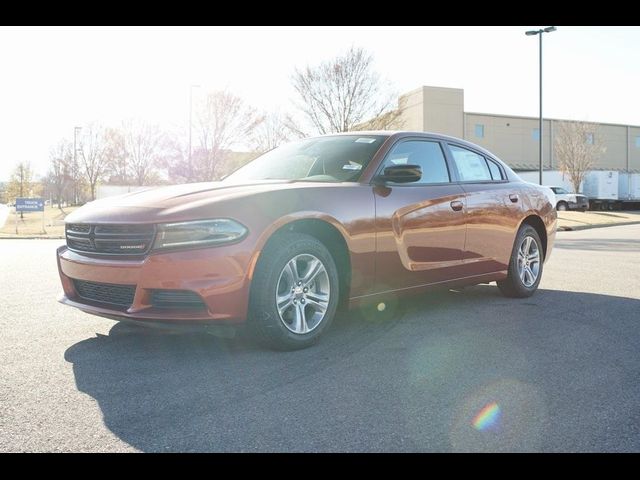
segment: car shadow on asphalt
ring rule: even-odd
[[[268,351],[243,338],[223,339],[204,334],[167,332],[115,323],[107,335],[98,334],[68,347],[64,358],[72,364],[77,388],[97,400],[107,427],[124,442],[142,451],[497,451],[589,450],[606,441],[613,450],[640,448],[639,437],[625,443],[611,427],[627,425],[640,391],[637,385],[638,367],[634,357],[640,335],[636,324],[640,303],[638,299],[540,289],[532,298],[514,300],[500,296],[495,286],[482,285],[458,291],[442,291],[400,301],[378,316],[374,310],[342,312],[320,343],[309,349],[293,352]],[[615,403],[598,386],[604,381]],[[594,423],[586,434],[575,426]],[[607,428],[603,428],[595,417],[606,419]]]

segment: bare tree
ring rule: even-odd
[[[154,125],[148,125],[139,121],[129,121],[124,123],[123,131],[128,164],[130,172],[136,185],[146,185],[154,175],[165,141],[165,136],[158,126]]]
[[[81,168],[83,172],[90,189],[91,200],[95,200],[96,188],[98,183],[103,177],[106,169],[108,165],[105,153],[106,146],[104,129],[99,125],[94,123],[85,128],[80,141],[80,150]]]
[[[67,185],[70,181],[70,169],[73,162],[73,157],[72,153],[73,145],[68,141],[63,139],[54,147],[50,151],[50,161],[49,172],[47,178],[47,182],[58,203],[58,208],[62,211],[62,199]]]
[[[216,178],[216,166],[224,160],[226,154],[235,143],[248,136],[261,120],[256,114],[254,109],[246,104],[241,98],[228,91],[224,90],[211,92],[206,98],[198,113],[199,133],[199,145],[192,155],[193,165],[188,166],[195,172],[192,176],[201,181],[208,181]]]
[[[15,199],[32,195],[36,193],[35,190],[36,185],[33,179],[33,172],[29,162],[20,162],[15,168],[11,176],[5,192],[6,199],[9,201],[15,201]],[[21,212],[21,218],[23,218],[23,212]]]
[[[376,130],[401,129],[404,125],[404,120],[401,118],[402,108],[387,111],[376,117],[374,117],[364,122],[357,124],[351,129],[355,131],[366,130]]]
[[[601,144],[597,125],[588,122],[568,121],[564,121],[559,123],[557,136],[555,142],[555,154],[559,162],[560,170],[568,175],[576,193],[578,193],[580,186],[589,170],[591,169],[598,158],[607,149]]]
[[[273,149],[286,142],[298,135],[289,128],[287,117],[283,117],[280,113],[264,113],[259,123],[251,134],[250,144],[255,152],[263,153]]]
[[[125,142],[125,136],[122,129],[117,128],[107,128],[105,131],[105,156],[107,165],[105,174],[109,176],[109,182],[125,185],[130,184],[130,177],[128,157]]]
[[[332,60],[323,62],[316,66],[308,66],[300,70],[296,69],[292,79],[293,86],[299,97],[298,108],[310,124],[321,134],[350,131],[356,129],[359,124],[371,119],[380,119],[378,128],[387,128],[400,114],[399,110],[393,110],[395,96],[388,92],[385,84],[373,67],[373,56],[364,49],[351,47],[345,54]]]
[[[224,158],[223,162],[220,163],[217,170],[217,178],[223,178],[246,164],[254,159],[262,153],[256,151],[250,152],[236,152],[228,151]]]
[[[185,139],[183,132],[171,131],[166,132],[166,141],[165,141],[162,155],[158,161],[158,167],[166,171],[166,175],[171,183],[188,183],[196,181],[195,173],[189,162],[188,153],[188,145]]]

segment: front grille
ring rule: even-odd
[[[154,225],[116,224],[104,225],[82,224],[66,224],[66,230],[67,246],[72,250],[89,253],[115,255],[140,255],[148,252],[152,245],[155,234],[155,229]]]
[[[130,307],[133,302],[136,287],[133,285],[122,285],[102,283],[92,282],[74,279],[73,282],[78,295],[83,299],[101,303],[105,303],[125,307]]]
[[[158,289],[151,292],[151,304],[156,307],[165,308],[205,308],[205,305],[201,297],[193,291],[183,290],[170,290]]]
[[[587,197],[582,195],[576,195],[576,202],[579,203],[586,203],[587,201]]]

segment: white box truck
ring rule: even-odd
[[[590,209],[595,210],[599,209],[604,210],[614,210],[614,204],[618,201],[619,175],[618,171],[605,170],[603,171],[590,171],[586,176],[584,182],[584,192],[589,199]]]
[[[581,186],[580,192],[587,197],[590,210],[640,210],[640,173],[630,173],[607,170],[593,171],[588,172]],[[570,192],[573,190],[568,175],[556,170],[543,171],[543,185],[561,187]],[[516,172],[523,180],[538,184],[538,172],[534,171]]]
[[[619,173],[619,200],[625,200],[640,201],[640,173]]]

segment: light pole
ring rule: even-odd
[[[543,33],[549,33],[557,30],[555,26],[551,26],[543,29],[527,31],[524,33],[528,36],[539,35],[539,184],[542,185],[543,159],[543,124],[542,95],[542,41]]]
[[[193,93],[193,89],[201,87],[199,85],[190,85],[189,106],[189,143],[188,160],[189,176],[189,180],[192,180],[192,175],[193,171],[192,164],[192,115]]]
[[[77,187],[78,181],[77,175],[79,170],[77,162],[77,138],[78,132],[83,128],[76,125],[74,128],[74,137],[73,166],[73,175],[72,177],[74,181],[73,190],[73,194],[74,198],[73,199],[74,205],[77,205],[78,201],[78,191]]]

